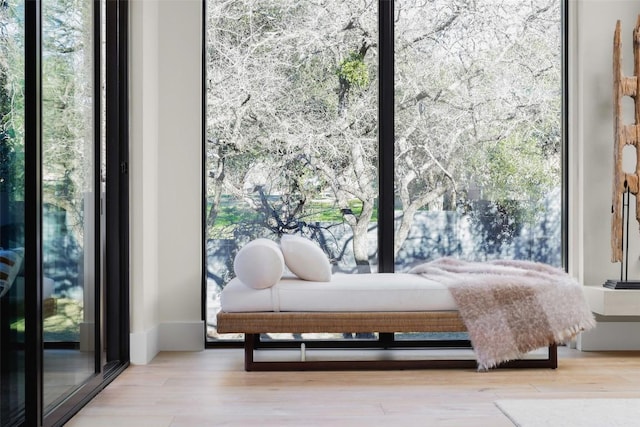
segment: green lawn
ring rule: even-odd
[[[226,197],[222,199],[214,228],[219,231],[234,225],[244,223],[255,223],[261,221],[261,216],[253,210],[245,207],[243,203]],[[342,214],[332,201],[312,201],[305,207],[304,216],[299,219],[309,223],[317,222],[326,223],[338,223],[342,222]],[[355,215],[360,215],[362,208],[360,200],[353,200],[349,202],[349,207]],[[377,222],[377,207],[376,207],[371,218],[371,222]],[[211,205],[210,203],[207,208],[210,209]]]
[[[83,320],[83,309],[79,301],[73,299],[63,298],[58,298],[56,301],[56,309],[54,314],[45,318],[43,322],[43,331],[45,341],[64,341],[75,342],[79,341],[79,336],[80,324]],[[25,333],[25,320],[22,318],[12,323],[11,328],[21,335]]]

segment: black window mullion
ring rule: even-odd
[[[127,42],[128,2],[124,0],[106,2],[106,61],[108,65],[106,71],[106,174],[107,178],[106,193],[106,280],[106,293],[105,297],[107,330],[106,335],[108,362],[119,361],[125,364],[129,359],[129,318],[128,314],[129,300],[128,291],[129,287],[128,266],[129,251],[128,190],[128,87]]]
[[[120,338],[119,342],[120,358],[120,363],[128,363],[130,355],[129,290],[129,175],[129,117],[128,98],[129,94],[128,83],[128,42],[129,0],[119,0],[118,24],[117,28],[118,36],[118,64],[117,68],[118,74],[118,124],[119,128],[118,149],[120,164],[120,174],[118,182],[118,204],[119,226],[118,233],[119,239],[118,246],[120,259],[118,274],[121,295],[118,308]]]
[[[202,319],[206,325],[207,319],[207,277],[208,267],[207,240],[206,236],[207,232],[207,172],[207,142],[207,48],[207,0],[202,0],[202,35],[201,70],[202,82],[201,89],[202,93],[201,98],[201,112],[202,116],[201,125],[202,150],[201,169],[203,171],[201,185],[202,197],[201,201],[202,205],[201,222],[202,237],[201,252],[202,271],[201,286],[201,313]],[[207,328],[204,328],[204,335],[203,339],[207,344]]]
[[[378,216],[378,258],[379,272],[394,272],[394,266],[394,128],[394,0],[379,0],[378,6],[379,12],[379,74],[378,78],[379,100],[379,133],[378,137],[379,145],[378,161],[379,179]]]
[[[561,122],[562,120],[561,131],[562,135],[561,140],[562,181],[561,188],[562,192],[561,221],[561,262],[564,269],[568,271],[568,263],[569,251],[568,247],[569,237],[569,197],[568,193],[569,185],[569,153],[568,146],[569,112],[568,108],[569,96],[569,76],[568,72],[569,38],[569,0],[562,0],[561,9],[562,16],[561,17],[562,28],[561,33],[561,41],[562,97]]]
[[[25,1],[24,9],[25,17],[25,90],[25,206],[25,257],[24,261],[25,271],[25,386],[25,425],[35,426],[42,425],[43,415],[43,375],[42,270],[42,247],[41,243],[42,225],[41,203],[42,197],[41,186],[42,178],[41,125],[42,121],[41,110],[41,0]]]
[[[101,82],[102,58],[101,52],[102,36],[102,0],[93,0],[93,25],[94,73],[93,77],[94,101],[94,174],[93,180],[94,198],[94,226],[95,234],[94,257],[95,261],[93,274],[95,279],[93,284],[94,290],[94,328],[95,372],[101,372],[103,363],[102,356],[102,324],[101,320],[102,302],[102,277],[101,273],[102,265],[102,235],[103,231],[101,227],[101,201],[102,193],[101,176],[102,172],[101,167],[101,135],[102,107],[103,103]]]

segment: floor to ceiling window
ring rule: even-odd
[[[24,235],[24,178],[25,168],[24,125],[25,117],[23,83],[25,77],[23,48],[25,27],[24,22],[24,1],[0,2],[0,267],[0,341],[3,345],[0,349],[0,425],[9,425],[22,418],[25,402],[25,369],[24,336],[12,325],[24,317],[25,310],[23,261],[25,244]]]
[[[426,259],[442,256],[454,256],[476,261],[499,257],[533,260],[560,266],[561,262],[562,66],[562,13],[560,0],[510,1],[444,1],[395,0],[395,171],[396,227],[394,250],[396,270],[405,270]]]
[[[115,257],[107,257],[106,252],[116,253],[127,244],[127,226],[108,219],[122,217],[128,195],[119,196],[127,173],[121,171],[121,149],[126,146],[126,86],[122,80],[126,54],[126,1],[42,0],[34,1],[0,0],[0,233],[1,395],[0,425],[61,425],[128,364],[127,303],[121,297],[129,285],[121,280],[128,267]]]
[[[100,141],[94,141],[94,111],[101,98],[95,98],[94,77],[93,3],[89,2],[42,0],[42,208],[43,284],[45,289],[50,286],[52,294],[42,294],[45,301],[50,298],[55,307],[53,316],[45,318],[43,330],[45,342],[43,396],[45,408],[51,407],[63,400],[81,384],[93,375],[95,370],[95,287],[99,282],[95,276],[96,265],[95,252],[96,238],[95,207],[96,201],[95,160]]]
[[[406,271],[415,265],[444,255],[476,260],[511,257],[562,265],[563,137],[563,0],[505,1],[420,0],[356,1],[336,0],[321,2],[233,0],[226,2],[206,2],[205,44],[206,48],[205,223],[208,339],[219,340],[215,327],[218,294],[233,274],[233,258],[239,248],[255,237],[279,238],[282,234],[301,234],[316,240],[331,260],[334,272]]]

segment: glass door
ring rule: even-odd
[[[127,38],[128,4],[127,0],[33,0],[0,0],[0,426],[61,425],[127,366],[129,358],[128,331],[128,222],[128,183],[127,171],[121,167],[128,151],[127,116]]]
[[[24,212],[25,189],[24,182],[25,167],[24,122],[25,115],[24,104],[24,36],[25,32],[24,19],[24,1],[0,1],[0,397],[0,426],[13,425],[24,417],[25,401],[25,284],[23,260],[25,244],[24,227],[25,223]]]
[[[94,95],[93,3],[62,0],[42,0],[42,252],[42,285],[44,354],[43,359],[43,398],[45,411],[63,400],[80,385],[95,374],[95,309],[96,287],[99,283],[96,271],[96,175],[95,105],[97,101]]]

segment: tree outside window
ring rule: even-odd
[[[333,262],[335,272],[377,272],[378,144],[378,2],[367,0],[351,1],[231,0],[223,2],[207,2],[206,49],[206,230],[209,294],[212,299],[233,274],[232,263],[236,251],[251,239],[295,233],[315,239]],[[479,260],[502,257],[533,260],[561,265],[561,200],[561,2],[557,0],[513,1],[395,0],[394,25],[395,154],[394,158],[395,194],[395,271],[405,271],[414,265],[443,255]],[[215,302],[210,302],[210,316],[215,313]]]

